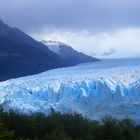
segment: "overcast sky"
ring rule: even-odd
[[[0,0],[0,18],[5,22],[11,26],[15,26],[19,28],[25,32],[29,34],[38,40],[55,40],[63,42],[69,44],[74,48],[78,50],[97,57],[136,57],[140,56],[140,0]]]

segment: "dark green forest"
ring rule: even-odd
[[[46,116],[40,113],[34,114],[30,116],[16,113],[12,111],[8,112],[4,112],[2,108],[0,110],[0,140],[140,140],[140,125],[135,125],[135,123],[131,120],[127,119],[121,120],[116,120],[112,118],[108,117],[107,117],[100,122],[92,121],[82,117],[81,115],[74,113],[76,114],[66,114],[54,113],[50,114],[52,115]]]

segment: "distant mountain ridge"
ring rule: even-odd
[[[37,41],[28,35],[16,28],[12,28],[7,25],[1,20],[0,21],[0,81],[23,76],[36,74],[50,69],[68,66],[74,65],[74,63],[72,63],[67,61],[63,58],[61,57],[57,54],[51,51],[43,44]],[[93,58],[88,61],[95,61],[97,60]],[[78,64],[79,63],[75,63],[76,64]]]
[[[84,63],[88,62],[93,61],[93,57],[87,55],[83,53],[77,51],[70,46],[61,42],[55,41],[47,41],[43,40],[42,43],[47,46],[48,49],[53,52],[60,56],[62,59],[66,59],[64,60],[68,62],[66,63],[70,63],[74,65],[79,63],[83,63],[84,61]],[[99,60],[94,58],[94,61],[98,61]]]

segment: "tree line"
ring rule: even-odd
[[[48,116],[44,116],[46,115],[40,113],[32,114],[31,116],[27,115],[19,114],[13,111],[6,112],[5,113],[1,107],[0,112],[0,140],[140,140],[140,125],[136,125],[132,120],[128,119],[120,120],[116,120],[110,117],[107,117],[100,122],[89,120],[88,119],[83,117],[79,114],[73,113],[75,114],[68,114],[54,113],[54,112]]]

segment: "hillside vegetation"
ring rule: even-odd
[[[103,120],[99,124],[99,122],[92,121],[82,117],[81,115],[77,114],[67,114],[53,113],[49,116],[46,116],[40,113],[31,115],[32,116],[22,115],[11,111],[7,113],[0,109],[0,140],[140,140],[140,125],[135,125],[135,123],[131,120],[127,119],[119,121],[108,117]]]

